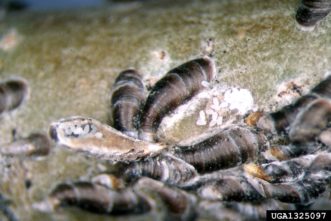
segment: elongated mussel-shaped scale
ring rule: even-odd
[[[85,182],[81,181],[81,182],[59,184],[50,194],[48,198],[44,201],[34,204],[33,207],[38,210],[45,212],[50,212],[59,207],[74,206],[94,213],[118,215],[131,214],[140,214],[149,211],[150,207],[148,203],[145,200],[130,189],[126,189],[122,191],[114,191],[105,187],[105,186],[94,184],[90,182]]]
[[[323,80],[312,89],[311,89],[310,93],[306,94],[307,95],[302,96],[291,104],[285,106],[279,110],[275,112],[268,114],[262,116],[257,122],[257,127],[270,132],[279,132],[277,133],[287,132],[290,126],[296,118],[298,114],[310,104],[314,101],[319,98],[326,98],[331,99],[331,76],[329,76]]]
[[[317,152],[317,151],[326,149],[327,147],[318,143],[296,143],[298,144],[281,145],[273,146],[262,152],[260,160],[263,162],[268,162],[280,160],[280,161],[284,160],[288,160],[292,158],[301,156],[307,154],[311,154]]]
[[[204,199],[211,200],[236,201],[259,201],[263,199],[276,199],[286,203],[309,204],[318,198],[321,194],[325,192],[330,181],[331,176],[331,172],[326,170],[313,173],[307,172],[303,178],[293,182],[275,183],[277,184],[270,183],[262,179],[246,174],[239,176],[222,177],[218,180],[206,183],[200,187],[197,190],[200,197]]]
[[[51,212],[59,207],[74,206],[93,213],[116,215],[124,215],[141,214],[149,212],[154,209],[155,199],[153,199],[152,195],[157,196],[167,209],[168,215],[177,220],[194,220],[196,214],[195,209],[196,199],[194,196],[174,187],[168,187],[162,183],[148,178],[142,178],[137,183],[130,187],[117,191],[115,191],[104,186],[89,182],[82,181],[71,183],[64,183],[57,185],[53,191],[49,195],[47,199],[32,206],[36,209],[45,212]]]
[[[14,80],[10,80],[0,83],[0,114],[6,111],[10,111],[16,108],[23,102],[26,97],[28,93],[28,86],[25,80],[17,79],[12,79]]]
[[[309,27],[313,26],[329,14],[331,10],[331,1],[329,0],[302,0],[296,14],[296,19],[299,24],[305,27]]]
[[[265,183],[263,184],[266,197],[275,199],[279,200],[283,202],[301,204],[306,205],[304,204],[309,204],[316,200],[320,195],[326,191],[328,183],[330,182],[330,171],[325,173],[325,171],[314,173],[310,173],[306,174],[304,178],[296,182],[283,183],[279,184],[275,184]]]
[[[126,169],[124,175],[124,179],[129,180],[136,179],[144,176],[159,180],[165,183],[172,185],[178,185],[184,183],[189,180],[196,176],[197,176],[197,172],[194,167],[181,159],[175,157],[170,154],[162,154],[157,156],[144,159],[136,162],[132,162]]]
[[[184,183],[179,184],[178,186],[182,189],[190,191],[195,191],[201,187],[209,183],[217,182],[217,181],[226,179],[234,177],[239,177],[243,175],[243,171],[241,167],[240,166],[232,168],[217,170],[210,173],[202,174],[198,174],[200,175],[196,176]]]
[[[305,155],[295,158],[287,160],[281,161],[275,161],[270,163],[260,164],[260,165],[252,163],[244,165],[244,170],[251,175],[258,177],[267,181],[273,183],[294,182],[300,180],[305,174],[308,171],[314,166],[314,170],[322,170],[330,166],[331,158],[331,154],[326,152],[317,152],[319,153]]]
[[[148,178],[141,178],[134,186],[134,191],[144,196],[147,201],[148,199],[148,193],[152,193],[156,195],[160,198],[162,202],[165,206],[168,212],[168,220],[195,220],[196,216],[196,203],[197,201],[195,196],[188,193],[175,187],[170,187],[161,182]]]
[[[296,101],[292,104],[285,106],[281,109],[280,110],[266,115],[261,117],[260,119],[257,123],[257,127],[258,127],[267,131],[282,133],[282,132],[286,132],[289,126],[295,119],[299,112],[317,98],[319,96],[312,94],[308,94],[301,97]]]
[[[309,171],[300,179],[293,181],[295,182],[272,183],[246,173],[240,176],[220,177],[219,180],[208,182],[201,186],[198,190],[198,194],[204,199],[213,200],[236,201],[259,201],[263,199],[276,199],[286,203],[307,204],[311,203],[318,198],[321,194],[325,192],[331,179],[331,172],[326,170],[320,171]]]
[[[250,176],[246,176],[242,175],[240,176],[236,176],[221,178],[216,181],[208,182],[200,187],[197,191],[199,196],[204,199],[211,200],[234,201],[257,201],[265,198],[263,187],[256,178]]]
[[[135,70],[130,69],[122,72],[118,76],[115,81],[111,100],[112,114],[113,124],[114,128],[132,137],[137,138],[138,134],[137,129],[138,120],[140,112],[142,106],[145,101],[145,88],[142,79],[141,75]]]
[[[213,78],[215,74],[215,69],[214,62],[208,58],[201,58],[199,59],[191,60],[177,67],[170,71],[161,79],[155,84],[147,98],[140,121],[139,138],[143,140],[152,141],[156,139],[155,134],[160,124],[163,117],[200,91],[203,87],[202,82],[205,81],[210,82]]]
[[[328,99],[323,99],[321,98],[311,103],[306,109],[302,110],[295,120],[290,128],[289,137],[292,142],[299,142],[297,143],[311,141],[317,138],[320,133],[327,128],[327,126],[331,118],[331,101]]]
[[[251,161],[256,159],[261,149],[263,149],[266,144],[266,140],[263,135],[247,128],[238,126],[225,129],[214,135],[198,143],[188,146],[177,146],[172,151],[174,156],[175,156],[194,166],[198,172],[203,173],[217,170],[236,166],[242,163]]]
[[[29,137],[19,139],[11,143],[3,145],[0,145],[0,154],[12,156],[43,156],[48,154],[51,148],[51,144],[49,139],[47,135],[42,133],[33,133],[28,136]]]
[[[57,122],[51,124],[49,131],[52,138],[56,142],[76,151],[82,151],[94,156],[105,157],[109,160],[118,161],[116,160],[127,161],[135,160],[140,157],[146,156],[152,153],[156,153],[165,147],[161,144],[154,144],[132,138],[118,131],[107,125],[101,123],[94,119],[81,117],[76,116],[60,120]]]

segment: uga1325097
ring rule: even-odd
[[[329,211],[290,211],[272,210],[268,210],[267,213],[267,221],[276,220],[329,220],[331,216],[331,212]]]

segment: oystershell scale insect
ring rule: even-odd
[[[158,152],[164,148],[164,144],[150,143],[130,137],[118,131],[107,125],[101,123],[94,119],[77,116],[75,116],[52,123],[50,127],[50,135],[56,142],[76,151],[86,152],[93,155],[105,158],[115,161],[120,160],[128,161],[137,159],[143,156]]]
[[[330,13],[331,9],[331,2],[328,0],[301,0],[301,3],[297,11],[296,15],[296,19],[299,24],[305,27],[309,27],[313,26],[328,15]]]
[[[144,103],[146,98],[145,95],[145,88],[142,79],[141,75],[136,71],[131,69],[121,72],[117,77],[113,86],[113,90],[111,100],[111,104],[113,124],[114,128],[132,137],[137,138],[138,136],[138,130],[137,132],[140,111],[141,107]]]
[[[213,60],[207,57],[189,61],[177,67],[170,71],[161,79],[156,83],[150,92],[142,111],[139,127],[139,138],[143,140],[150,141],[156,140],[155,135],[163,117],[187,100],[191,98],[203,88],[202,82],[206,81],[209,82],[214,78],[216,68]]]

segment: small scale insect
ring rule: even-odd
[[[282,202],[298,204],[304,205],[308,205],[315,201],[319,197],[327,190],[328,186],[327,186],[330,181],[330,172],[322,171],[315,173],[309,173],[304,176],[303,179],[296,182],[291,183],[271,184],[266,182],[263,187],[267,198],[273,198],[278,200]]]
[[[186,182],[194,177],[198,175],[198,173],[194,167],[190,164],[179,158],[167,153],[163,153],[154,157],[149,157],[143,160],[138,161],[130,163],[126,168],[123,176],[126,180],[130,180],[137,179],[143,177],[149,177],[163,182],[172,185],[178,185]]]
[[[204,183],[196,190],[199,196],[204,199],[210,200],[233,201],[257,201],[261,200],[265,197],[263,187],[259,181],[251,176],[245,174],[239,175],[233,176],[220,177],[219,179],[213,180],[209,182],[204,181]]]
[[[243,163],[256,160],[260,151],[264,149],[269,145],[265,136],[251,129],[239,126],[233,126],[220,131],[211,136],[210,135],[204,140],[195,144],[186,146],[177,146],[169,151],[175,156],[194,166],[199,173],[204,173],[212,171],[234,167]]]
[[[301,112],[293,122],[289,132],[289,137],[292,142],[305,142],[314,140],[322,131],[326,129],[331,118],[331,102],[327,99],[321,99],[314,100],[309,106],[306,107],[305,111]]]
[[[319,144],[319,143],[312,142],[310,143],[303,143],[291,144],[293,143],[282,145],[278,145],[272,146],[267,149],[261,153],[261,158],[260,158],[262,162],[271,162],[277,160],[287,160],[292,158],[301,156],[306,154],[310,154],[314,153],[318,151],[327,149],[328,148],[324,145]]]
[[[210,182],[206,182],[198,188],[197,192],[202,199],[229,201],[260,201],[264,199],[276,199],[282,202],[300,204],[309,204],[325,192],[331,177],[330,171],[320,171],[313,173],[306,173],[303,178],[295,182],[283,183],[276,184],[270,183],[264,180],[245,173],[238,176],[234,176],[220,177],[218,180],[214,180]]]
[[[96,120],[89,118],[76,116],[65,119],[63,119],[51,124],[49,131],[51,138],[58,143],[77,151],[83,151],[97,156],[106,158],[115,161],[119,160],[124,161],[132,161],[155,152],[157,152],[164,148],[164,145],[156,143],[151,143],[135,139],[124,134],[107,125],[101,123]]]
[[[166,214],[167,218],[163,220],[181,220],[185,221],[196,220],[197,216],[197,199],[194,195],[172,186],[170,187],[161,182],[148,178],[141,178],[134,186],[134,190],[138,193],[144,194],[146,201],[150,201],[148,195],[156,195],[161,201],[165,205],[167,213]],[[152,203],[149,204],[152,205]]]
[[[145,101],[145,88],[140,74],[133,69],[129,69],[122,72],[117,77],[113,86],[113,91],[111,100],[111,104],[113,124],[114,128],[132,137],[137,138],[139,133],[137,132],[139,116],[141,107]]]
[[[37,209],[43,211],[52,211],[59,207],[64,207],[73,205],[87,210],[91,212],[103,214],[121,215],[128,214],[139,214],[151,211],[156,203],[154,202],[153,195],[160,199],[165,205],[168,212],[167,216],[171,216],[177,220],[194,220],[196,213],[195,209],[196,199],[194,196],[178,189],[165,186],[163,183],[147,178],[141,178],[133,187],[129,187],[120,191],[115,191],[104,186],[89,182],[82,181],[73,183],[64,183],[57,186],[54,189],[46,200],[32,205]]]
[[[331,10],[331,1],[329,0],[302,0],[296,14],[296,21],[301,25],[305,27],[311,27],[315,25],[329,14]]]
[[[142,111],[140,122],[139,138],[143,140],[150,141],[156,140],[155,135],[163,117],[187,100],[191,98],[203,88],[202,82],[205,81],[209,82],[214,78],[215,70],[214,62],[208,58],[200,58],[185,63],[171,70],[161,79],[156,83],[150,92]]]
[[[318,98],[322,98],[329,99],[331,98],[331,76],[328,77],[315,86],[308,94],[302,96],[297,100],[291,104],[288,105],[275,112],[264,115],[256,122],[257,127],[262,129],[268,131],[275,133],[288,133],[295,120],[300,113],[305,112],[307,107]]]
[[[309,170],[313,170],[315,171],[324,169],[331,165],[331,154],[327,152],[317,152],[319,153],[305,155],[295,158],[283,161],[276,161],[269,163],[262,164],[258,165],[253,163],[244,165],[244,170],[248,173],[254,176],[258,177],[267,181],[273,183],[294,182],[300,180],[305,174]]]
[[[27,96],[28,92],[28,86],[25,80],[21,79],[11,79],[13,80],[8,80],[0,83],[0,114],[7,111],[10,111],[17,108],[24,101]]]
[[[57,208],[74,205],[81,208],[89,210],[91,212],[97,213],[118,215],[123,214],[140,214],[150,210],[149,204],[142,197],[138,195],[131,189],[118,192],[110,189],[105,186],[83,181],[79,181],[72,183],[63,183],[56,186],[49,196],[47,200],[33,205],[38,210],[47,212],[52,211]]]
[[[243,163],[252,161],[258,159],[258,153],[267,146],[266,138],[252,130],[244,127],[238,127],[238,126],[219,131],[213,135],[209,136],[203,140],[192,145],[184,146],[177,145],[174,147],[169,147],[154,157],[147,157],[146,159],[131,163],[126,169],[125,177],[137,178],[147,176],[161,181],[171,185],[179,185],[185,183],[199,174],[227,168],[234,167]]]
[[[42,133],[32,133],[27,137],[18,139],[13,142],[6,144],[0,145],[0,154],[4,155],[13,156],[44,156],[48,154],[50,152],[51,148],[51,142],[47,135]]]

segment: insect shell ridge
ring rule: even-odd
[[[136,162],[129,164],[125,170],[123,177],[127,180],[131,181],[141,177],[149,177],[154,179],[159,180],[172,186],[176,186],[180,185],[197,176],[198,174],[195,168],[190,164],[181,159],[174,156],[167,150],[155,156],[150,156],[146,158]]]
[[[234,167],[246,162],[249,162],[257,159],[258,153],[268,145],[266,137],[253,129],[242,126],[232,126],[219,131],[211,136],[207,136],[191,145],[182,146],[178,145],[170,151],[175,156],[187,162],[195,167],[199,173],[204,173],[216,170]]]
[[[137,138],[138,134],[137,130],[138,124],[138,120],[141,108],[146,98],[145,87],[141,75],[137,71],[132,69],[127,70],[123,71],[119,74],[114,83],[113,88],[111,99],[112,119],[114,128],[132,137]]]
[[[328,123],[331,116],[331,103],[329,99],[325,99],[321,98],[316,100],[310,104],[307,108],[301,111],[298,116],[293,123],[290,129],[289,135],[290,139],[294,142],[302,142],[313,141],[323,130],[327,129]]]
[[[306,28],[312,27],[316,25],[318,22],[324,18],[330,13],[331,9],[331,2],[328,0],[302,0],[296,14],[296,20],[298,24]]]
[[[119,74],[115,80],[114,85],[115,86],[120,86],[124,84],[128,84],[128,83],[133,85],[139,88],[143,88],[145,87],[142,81],[141,82],[142,77],[140,73],[134,69],[128,69],[119,73]]]
[[[306,174],[300,181],[294,182],[286,182],[278,184],[274,184],[266,182],[263,183],[263,188],[267,197],[267,198],[271,198],[276,199],[282,202],[289,203],[293,203],[297,204],[308,205],[315,201],[326,189],[326,184],[325,179],[321,177],[315,176],[315,174]]]
[[[257,127],[267,132],[274,133],[288,133],[290,126],[297,117],[299,113],[317,99],[324,98],[331,99],[331,74],[324,79],[312,88],[309,93],[302,96],[290,104],[285,106],[274,112],[264,114],[258,119],[256,123]]]
[[[306,173],[323,171],[324,170],[329,170],[326,168],[330,167],[331,158],[331,154],[325,151],[317,151],[314,153],[301,156],[282,161],[275,161],[258,165],[255,165],[255,167],[258,167],[258,170],[253,170],[248,167],[244,168],[246,172],[250,173],[251,175],[256,176],[263,179],[273,183],[293,182],[296,181],[301,180]]]
[[[139,126],[139,138],[148,141],[153,141],[157,140],[156,132],[164,116],[172,111],[199,92],[204,88],[202,82],[205,81],[209,82],[214,78],[216,70],[215,64],[213,60],[207,57],[205,57],[189,61],[171,70],[155,84],[150,93],[143,108]]]
[[[171,187],[166,185],[162,182],[150,178],[144,177],[137,181],[137,182],[134,186],[135,191],[140,193],[153,192],[158,195],[163,202],[166,206],[169,211],[170,215],[175,215],[176,219],[181,218],[178,220],[194,220],[196,216],[195,206],[197,201],[196,197],[182,190],[175,187]]]
[[[320,96],[312,93],[310,93],[303,96],[302,96],[292,103],[288,105],[284,106],[280,109],[276,111],[271,113],[267,113],[260,118],[257,122],[257,127],[267,132],[269,132],[275,134],[287,133],[290,125],[295,120],[297,116],[300,112],[303,109],[312,102]]]
[[[263,115],[257,122],[257,127],[269,132],[276,133],[287,132],[291,123],[296,119],[298,114],[310,104],[320,97],[331,98],[331,76],[329,76],[323,80],[314,87],[313,87],[309,93],[300,97],[295,101],[290,104],[283,107],[277,111]]]
[[[141,157],[158,152],[165,148],[164,144],[154,143],[150,143],[130,137],[113,128],[94,119],[78,116],[72,116],[74,117],[65,118],[51,124],[49,131],[51,138],[57,143],[75,151],[84,152],[90,155],[113,161],[133,161],[138,159]]]
[[[104,186],[85,181],[79,181],[77,182],[70,182],[58,184],[49,195],[48,199],[39,203],[34,205],[36,209],[47,212],[50,212],[59,207],[73,206],[90,211],[91,212],[101,214],[138,214],[147,212],[150,209],[145,200],[130,189],[126,189],[122,191],[115,191]]]
[[[258,178],[254,178],[248,175],[239,175],[237,176],[231,176],[207,183],[198,188],[198,194],[201,198],[209,200],[235,201],[259,201],[266,197],[264,191],[262,184],[264,181]]]

